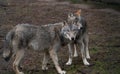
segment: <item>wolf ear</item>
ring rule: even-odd
[[[68,16],[67,20],[68,22],[74,20],[75,18],[74,14],[73,13],[69,13]]]
[[[64,26],[68,24],[66,23],[68,22],[64,21],[62,26]]]
[[[82,15],[81,14],[81,9],[78,10],[74,13],[78,16]]]
[[[68,16],[68,18],[71,18],[73,15],[73,13],[69,13]]]

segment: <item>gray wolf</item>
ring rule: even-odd
[[[45,54],[44,55],[42,66],[43,71],[44,70],[48,69],[47,65],[49,56],[50,56],[55,65],[55,67],[58,73],[60,74],[64,74],[67,72],[63,70],[62,70],[60,66],[59,67],[58,59],[56,51],[59,50],[62,45],[65,45],[70,42],[67,39],[64,43],[61,41],[66,39],[61,36],[61,30],[64,24],[65,23],[55,23],[57,24],[52,24],[40,26],[36,26],[28,24],[20,24],[16,25],[13,29],[8,32],[5,39],[5,43],[4,47],[3,56],[5,59],[5,60],[9,60],[11,56],[12,57],[15,57],[15,59],[13,63],[13,70],[14,70],[16,74],[25,74],[21,71],[19,71],[19,64],[24,56],[25,52],[25,48],[26,49],[30,48],[36,50],[41,51]]]
[[[73,54],[72,49],[74,49],[74,57],[77,57],[78,56],[76,46],[81,46],[81,52],[82,58],[84,65],[90,65],[88,61],[86,60],[91,58],[90,57],[88,47],[89,38],[88,35],[88,29],[86,20],[79,14],[81,14],[81,10],[78,10],[77,12],[73,14],[73,13],[68,14],[68,22],[66,23],[70,24],[62,29],[64,31],[64,35],[63,36],[71,41],[68,45],[69,51],[69,59],[67,63],[65,64],[67,65],[71,65],[72,63]]]

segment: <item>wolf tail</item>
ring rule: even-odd
[[[7,34],[5,38],[4,44],[3,57],[6,61],[9,61],[12,55],[12,45],[11,44],[13,43],[11,43],[14,36],[15,30],[13,29],[11,30],[7,33]]]

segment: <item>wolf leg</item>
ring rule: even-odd
[[[76,44],[74,44],[74,57],[77,57],[78,55],[76,47]]]
[[[81,43],[81,52],[82,58],[84,65],[90,65],[86,58],[85,53],[84,44],[82,40]]]
[[[24,74],[24,73],[19,71],[18,67],[20,62],[24,56],[24,50],[18,50],[16,53],[15,60],[13,64],[13,68],[16,73],[17,74]]]
[[[71,47],[71,44],[68,44],[69,54],[69,58],[67,63],[65,64],[67,65],[71,65],[72,63],[72,56],[73,58],[72,54],[73,54]]]
[[[85,35],[84,39],[85,49],[86,58],[89,59],[90,59],[90,56],[88,48],[89,39],[88,35]]]
[[[50,58],[51,56],[53,63],[54,61],[55,67],[57,70],[59,74],[66,74],[66,71],[63,71],[60,67],[58,61],[58,59],[56,51],[54,49],[50,49],[52,50],[49,50]]]
[[[42,64],[42,70],[48,70],[47,63],[48,63],[49,55],[48,57],[49,54],[46,50],[44,53],[44,56]]]

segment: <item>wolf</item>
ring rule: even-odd
[[[72,49],[74,49],[74,57],[77,57],[78,56],[76,46],[81,46],[81,52],[82,58],[84,65],[90,65],[88,61],[86,60],[91,58],[90,57],[88,47],[89,38],[88,35],[88,29],[86,20],[79,14],[81,14],[81,10],[79,10],[75,13],[72,13],[68,14],[68,21],[69,25],[68,26],[63,28],[63,30],[65,34],[63,36],[71,41],[68,45],[69,51],[69,59],[67,63],[65,64],[67,65],[71,65],[72,63],[73,54]]]
[[[4,48],[3,55],[4,59],[8,61],[11,57],[14,57],[15,59],[13,63],[13,70],[14,70],[16,74],[24,74],[23,72],[19,70],[19,64],[24,56],[26,48],[27,49],[33,49],[37,51],[42,51],[44,54],[43,62],[42,64],[42,68],[43,70],[47,70],[48,69],[47,65],[49,57],[49,55],[54,63],[56,69],[59,74],[66,74],[66,71],[62,70],[60,66],[59,67],[58,59],[56,51],[58,51],[61,47],[62,46],[66,45],[71,42],[70,41],[70,40],[65,38],[61,35],[63,35],[62,29],[65,25],[65,23],[61,22],[62,23],[49,24],[47,25],[37,26],[29,24],[19,24],[17,25],[12,29],[8,32],[5,38]]]

